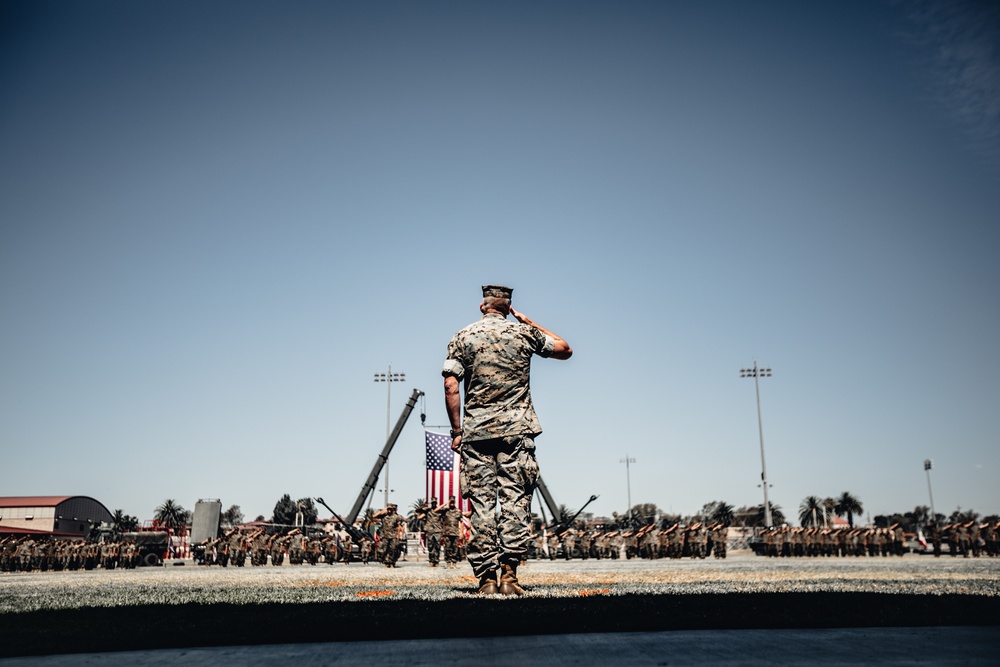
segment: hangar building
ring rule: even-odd
[[[112,513],[101,503],[93,498],[85,496],[27,496],[25,497],[0,497],[0,534],[29,535],[57,535],[63,537],[86,537],[93,526],[102,522],[112,522]]]

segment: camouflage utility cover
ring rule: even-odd
[[[462,432],[463,440],[468,442],[522,434],[536,435],[542,432],[531,399],[529,385],[531,356],[535,354],[544,357],[551,356],[556,341],[534,327],[517,322],[508,321],[502,314],[491,312],[486,314],[478,321],[460,330],[450,341],[442,374],[464,380],[465,397]]]
[[[442,530],[442,516],[437,510],[437,508],[432,508],[427,512],[423,527],[425,533],[429,535],[440,535]]]
[[[394,536],[399,526],[404,520],[402,516],[394,512],[393,512],[383,516],[381,525],[383,534],[390,534]]]
[[[441,529],[444,535],[451,536],[458,536],[461,523],[462,513],[456,508],[450,508],[443,511],[441,515]]]

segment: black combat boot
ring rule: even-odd
[[[519,584],[516,575],[517,560],[513,562],[506,562],[501,564],[499,588],[499,593],[503,595],[515,595],[519,596],[524,595],[525,591]]]
[[[492,595],[498,593],[498,589],[496,571],[491,570],[484,574],[480,579],[477,594],[482,595]]]

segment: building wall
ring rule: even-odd
[[[53,527],[56,507],[6,507],[0,508],[0,524],[10,527],[46,531],[54,531]]]
[[[94,524],[112,521],[112,515],[101,503],[89,497],[77,496],[70,497],[54,506],[32,506],[0,507],[0,524],[8,528],[87,535]]]

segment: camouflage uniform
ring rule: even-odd
[[[305,561],[314,566],[318,564],[320,556],[322,555],[323,549],[323,545],[320,538],[314,535],[305,540]]]
[[[583,560],[587,560],[591,556],[592,538],[590,533],[586,531],[582,531],[578,539],[578,549]]]
[[[550,560],[555,560],[560,542],[559,536],[555,531],[547,533],[547,546],[548,556]]]
[[[263,530],[257,529],[251,536],[250,542],[251,546],[251,563],[255,566],[262,566],[267,564],[267,536]]]
[[[938,526],[936,522],[931,522],[928,526],[929,535],[932,546],[932,552],[935,557],[940,557],[942,552],[941,546],[942,536],[940,527]]]
[[[346,563],[351,563],[353,556],[353,547],[354,543],[350,534],[345,530],[341,530],[337,532],[336,536],[338,559]]]
[[[371,557],[372,545],[372,540],[364,537],[359,545],[361,562],[368,565]]]
[[[658,555],[658,535],[653,525],[649,525],[643,529],[643,533],[640,542],[640,553],[641,557],[649,559],[655,559]]]
[[[714,557],[717,558],[725,559],[727,554],[728,528],[720,523],[713,529],[713,533]]]
[[[464,404],[461,447],[461,490],[472,503],[472,537],[467,556],[477,578],[499,569],[501,563],[516,563],[526,554],[529,537],[530,503],[538,475],[534,439],[542,431],[530,398],[529,381],[532,355],[550,357],[556,341],[533,326],[507,320],[503,314],[490,310],[479,320],[456,333],[449,344],[442,374],[464,382]],[[494,515],[498,498],[501,510],[499,523]]]
[[[304,560],[303,536],[297,532],[297,528],[284,539],[288,540],[287,554],[290,565],[301,565]]]
[[[533,558],[542,559],[545,555],[546,547],[545,549],[546,541],[544,532],[539,532],[533,537],[534,541],[533,550],[534,548]]]
[[[386,513],[382,518],[380,534],[380,539],[381,561],[388,567],[395,567],[399,554],[399,541],[398,539],[399,527],[403,521],[403,517],[397,513],[395,505],[390,504]]]
[[[992,557],[997,555],[997,537],[996,528],[993,524],[987,523],[982,524],[982,533],[984,541],[984,547],[987,555]]]
[[[442,517],[435,506],[437,499],[432,499],[431,507],[427,511],[424,525],[424,529],[428,554],[428,560],[431,565],[436,567],[440,561],[441,549],[442,523]]]
[[[446,565],[453,566],[458,563],[459,555],[458,542],[460,538],[462,513],[455,507],[450,498],[448,507],[440,511],[441,517],[441,532],[443,540],[443,548]]]
[[[280,566],[283,564],[285,555],[288,550],[288,546],[291,540],[290,536],[283,536],[272,540],[271,559],[272,565]]]
[[[231,562],[238,567],[243,567],[246,559],[246,539],[244,533],[238,528],[232,531],[229,537],[228,546]]]
[[[963,524],[958,524],[956,533],[957,537],[958,548],[966,559],[970,556],[970,548],[969,533],[967,525]]]
[[[576,545],[576,535],[574,529],[567,529],[563,536],[563,547],[564,551],[563,555],[566,560],[571,560],[573,556]]]
[[[893,527],[893,554],[902,557],[905,552],[905,538],[903,528],[897,524]]]

